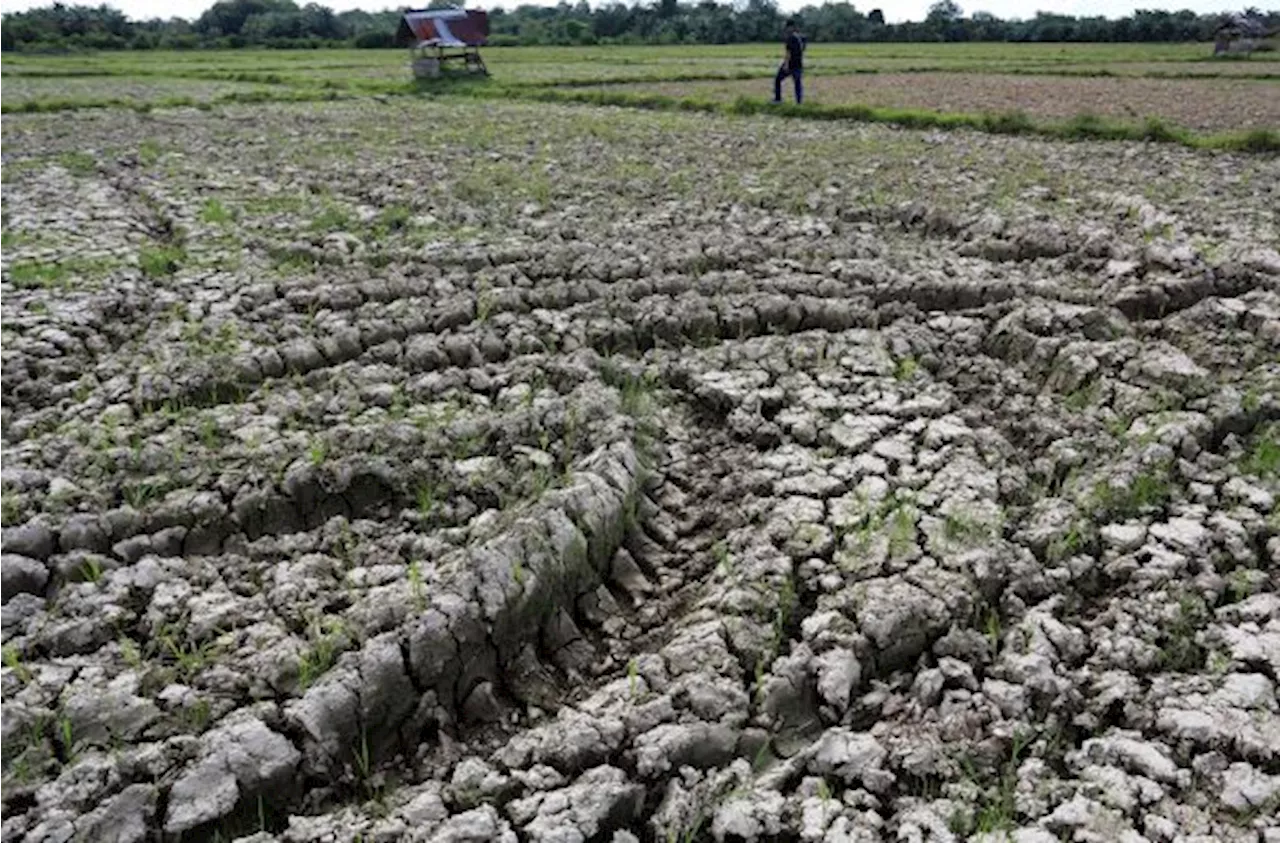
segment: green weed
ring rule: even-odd
[[[143,165],[148,166],[154,165],[162,155],[163,151],[160,145],[154,140],[149,139],[141,142],[138,147],[138,156],[139,160]]]
[[[182,714],[182,719],[190,731],[196,733],[203,732],[212,718],[212,709],[208,699],[200,698],[193,704],[183,709]]]
[[[209,663],[216,651],[212,641],[197,645],[180,638],[178,633],[173,631],[163,631],[156,639],[162,653],[172,660],[182,677],[189,681],[202,671]]]
[[[1111,520],[1125,520],[1147,511],[1163,508],[1172,499],[1172,490],[1168,476],[1169,466],[1159,466],[1150,468],[1133,477],[1126,488],[1117,488],[1105,480],[1095,485],[1090,502],[1091,507],[1103,518]]]
[[[349,230],[352,226],[352,218],[347,210],[335,205],[329,205],[311,221],[310,227],[313,231],[326,233]]]
[[[136,510],[141,510],[151,501],[159,498],[165,489],[162,484],[148,480],[132,481],[122,488],[122,497],[125,503]]]
[[[726,543],[723,541],[718,541],[711,547],[711,552],[717,568],[722,574],[727,576],[732,572],[733,564],[733,560]]]
[[[310,646],[301,653],[298,664],[298,682],[300,691],[305,692],[315,681],[332,667],[343,650],[346,636],[346,627],[340,619],[329,618],[313,621],[309,629]]]
[[[896,380],[903,381],[911,380],[915,375],[919,369],[919,362],[913,357],[908,356],[900,359],[895,362],[893,375]]]
[[[949,513],[945,516],[944,527],[944,534],[948,540],[954,543],[966,545],[980,543],[993,537],[996,531],[994,526],[960,514]]]
[[[118,643],[122,657],[126,664],[131,669],[135,671],[141,671],[145,664],[142,654],[140,650],[134,641],[126,637],[121,637]]]
[[[67,269],[63,264],[55,263],[43,263],[32,261],[24,261],[13,264],[9,269],[9,279],[16,289],[31,289],[50,288],[60,283],[66,278],[68,273]]]
[[[2,650],[3,654],[3,665],[13,671],[13,672],[24,685],[29,684],[33,680],[34,676],[30,669],[22,662],[20,654],[16,648],[11,645],[4,645]]]
[[[317,436],[313,438],[308,448],[308,460],[312,466],[318,467],[324,463],[328,454],[328,445],[323,439]]]
[[[416,611],[420,614],[426,611],[427,603],[424,584],[419,561],[415,559],[408,565],[408,576],[413,600]]]
[[[1202,598],[1192,593],[1186,592],[1179,596],[1177,610],[1173,620],[1163,634],[1160,643],[1159,663],[1163,669],[1185,673],[1197,671],[1205,665],[1206,653],[1204,649],[1195,639],[1196,632],[1206,623],[1209,617],[1208,608]]]
[[[1070,525],[1066,532],[1053,538],[1049,543],[1046,552],[1046,557],[1048,561],[1056,563],[1076,555],[1084,548],[1086,541],[1085,529],[1080,523]]]
[[[1078,388],[1064,397],[1063,403],[1067,408],[1079,412],[1096,405],[1101,389],[1100,381],[1094,380]]]
[[[385,232],[394,232],[402,230],[408,227],[413,216],[413,212],[409,207],[402,205],[390,205],[383,208],[378,217],[378,223],[381,230]]]
[[[207,199],[201,209],[200,216],[201,221],[211,224],[223,225],[233,220],[233,214],[216,198]]]
[[[178,246],[170,245],[163,245],[154,247],[140,249],[138,257],[139,266],[146,277],[153,278],[162,278],[175,274],[186,260],[185,250]]]
[[[971,761],[966,759],[961,762],[965,777],[981,787],[976,812],[970,817],[961,813],[954,814],[950,823],[951,832],[966,838],[982,834],[993,834],[1009,831],[1016,827],[1018,814],[1016,795],[1019,768],[1023,754],[1030,743],[1030,736],[1020,731],[1015,731],[1009,755],[993,776],[989,773],[976,771]]]
[[[1259,434],[1251,449],[1241,462],[1241,469],[1246,473],[1255,475],[1261,478],[1270,478],[1280,473],[1280,425],[1273,425],[1269,426]]]
[[[895,557],[900,557],[908,552],[915,546],[916,534],[916,512],[912,506],[903,504],[899,506],[894,510],[889,522],[889,553]]]
[[[97,172],[97,160],[92,156],[83,152],[74,151],[60,154],[57,159],[59,164],[76,176],[88,176]]]
[[[63,716],[58,719],[58,735],[63,754],[63,760],[66,765],[74,764],[78,755],[78,749],[74,739],[74,727],[69,717]]]
[[[22,497],[16,492],[5,490],[0,493],[0,519],[6,527],[12,525],[21,518],[23,506]]]
[[[80,566],[80,573],[81,581],[96,584],[100,582],[103,576],[103,570],[99,561],[95,558],[89,558]]]
[[[439,504],[440,491],[436,482],[423,482],[418,486],[415,494],[417,510],[422,519],[428,519]]]
[[[993,608],[989,608],[985,613],[983,621],[983,626],[984,632],[989,642],[992,654],[995,655],[999,652],[1002,639],[1002,623],[1001,618],[997,610]]]

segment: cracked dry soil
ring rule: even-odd
[[[1276,503],[1280,448],[1280,161],[1142,145],[1068,143],[783,121],[443,101],[6,117],[3,388],[3,841],[232,841],[259,843],[406,841],[1280,841],[1280,515]]]

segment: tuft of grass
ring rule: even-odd
[[[893,375],[896,380],[903,381],[907,381],[913,379],[919,368],[919,362],[913,357],[908,356],[900,359],[895,362]]]
[[[78,151],[62,153],[57,159],[63,167],[76,176],[86,176],[94,174],[97,170],[97,160],[90,154]]]
[[[1064,396],[1063,401],[1064,406],[1078,412],[1083,411],[1093,406],[1097,403],[1101,389],[1100,381],[1094,380],[1078,388]]]
[[[972,816],[958,812],[950,819],[950,831],[965,838],[983,834],[995,834],[1009,831],[1017,826],[1018,810],[1016,801],[1017,773],[1024,753],[1030,744],[1030,736],[1020,731],[1015,731],[1008,758],[1000,764],[994,775],[989,771],[977,771],[969,759],[962,760],[961,765],[965,777],[980,787],[977,810]]]
[[[733,559],[728,549],[727,544],[723,541],[718,541],[711,547],[711,552],[717,568],[722,574],[727,575],[731,573],[733,568]]]
[[[384,207],[379,214],[378,221],[379,228],[384,232],[395,232],[407,228],[413,215],[412,211],[408,206],[396,204]]]
[[[1154,142],[1170,143],[1185,142],[1189,136],[1185,131],[1169,125],[1163,119],[1153,116],[1146,117],[1141,130],[1143,139]]]
[[[888,547],[890,555],[896,558],[908,552],[916,544],[916,524],[917,512],[908,504],[902,504],[895,509],[889,520],[888,529]]]
[[[82,565],[79,572],[82,582],[87,582],[95,584],[99,583],[103,576],[103,570],[100,562],[94,558],[89,558]]]
[[[1060,536],[1055,536],[1052,541],[1048,542],[1048,549],[1043,553],[1050,562],[1061,562],[1080,552],[1084,547],[1084,528],[1078,524],[1071,524],[1070,529]]]
[[[948,513],[945,518],[944,525],[944,535],[949,541],[959,544],[971,544],[980,543],[993,537],[996,531],[994,526],[960,514]]]
[[[415,494],[417,510],[423,519],[429,518],[439,503],[439,490],[434,482],[424,482],[418,486]]]
[[[158,498],[164,491],[162,484],[144,480],[139,480],[130,483],[122,489],[123,500],[131,507],[136,510],[142,510],[147,503]]]
[[[1034,133],[1036,126],[1024,112],[1016,111],[997,114],[988,114],[983,116],[982,126],[984,130],[995,134],[1020,135]]]
[[[1195,640],[1196,631],[1206,623],[1209,617],[1208,608],[1203,599],[1193,593],[1185,592],[1179,596],[1177,611],[1172,622],[1164,632],[1160,645],[1159,663],[1163,669],[1176,672],[1187,673],[1199,671],[1205,664],[1207,651]]]
[[[1126,488],[1117,488],[1104,480],[1095,486],[1090,501],[1092,508],[1103,518],[1111,520],[1122,520],[1133,517],[1147,511],[1161,509],[1172,499],[1172,489],[1168,476],[1168,466],[1152,467],[1136,475]]]
[[[4,645],[2,650],[3,654],[3,665],[13,671],[14,675],[25,685],[30,683],[34,678],[30,669],[22,662],[20,653],[13,645]]]
[[[322,439],[316,436],[311,442],[308,449],[308,459],[311,465],[318,467],[324,463],[328,454],[328,444]]]
[[[201,208],[200,219],[204,222],[212,224],[223,225],[233,220],[233,215],[218,199],[212,198],[207,200]]]
[[[143,248],[139,251],[139,265],[144,275],[150,278],[160,278],[169,276],[174,274],[186,260],[185,250],[178,246],[168,245]]]
[[[138,158],[144,165],[149,166],[153,165],[158,161],[161,156],[163,151],[160,145],[154,140],[148,139],[141,142],[138,147]]]
[[[182,720],[191,732],[202,733],[212,719],[212,709],[208,699],[200,698],[192,705],[182,711]]]
[[[1252,448],[1241,462],[1241,469],[1246,473],[1255,475],[1261,478],[1268,478],[1276,476],[1280,471],[1280,424],[1274,424],[1269,426],[1259,434]]]
[[[17,289],[46,289],[58,285],[66,279],[68,272],[66,265],[59,263],[45,263],[34,261],[24,261],[13,264],[9,269],[9,280]]]
[[[988,608],[983,617],[983,625],[984,633],[989,642],[993,656],[999,653],[1002,637],[1002,622],[999,612],[994,608]]]
[[[416,611],[421,614],[427,610],[427,603],[420,561],[415,559],[408,565],[408,578],[410,583],[412,596]]]
[[[348,230],[352,227],[352,217],[346,210],[336,205],[329,205],[311,221],[310,227],[313,231],[325,233]]]
[[[5,490],[0,495],[0,521],[6,526],[10,526],[20,519],[23,507],[22,497],[16,492]]]
[[[121,655],[127,666],[136,671],[141,671],[145,663],[144,659],[140,650],[134,641],[126,637],[120,637],[118,644],[120,649]]]
[[[271,253],[273,265],[277,270],[313,270],[318,262],[315,256],[304,250],[295,248],[273,249]]]
[[[177,631],[165,630],[157,637],[156,642],[162,654],[172,661],[183,678],[189,681],[202,671],[211,660],[214,654],[214,647],[211,641],[197,645],[186,641]]]
[[[298,672],[299,690],[305,692],[321,676],[332,668],[344,647],[346,632],[345,626],[340,619],[329,618],[314,621],[309,629],[310,645],[299,657]]]
[[[380,788],[375,781],[373,763],[366,731],[362,727],[360,744],[355,753],[355,768],[356,776],[366,799],[371,800],[379,798],[380,794]]]

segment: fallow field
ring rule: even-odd
[[[811,104],[768,108],[775,46],[489,50],[490,80],[413,86],[401,52],[347,51],[5,56],[3,108],[3,826],[3,841],[338,843],[377,841],[1276,841],[1280,790],[1280,142],[1278,61],[1206,62],[1206,45],[812,45],[809,51]]]

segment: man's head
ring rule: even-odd
[[[796,31],[797,27],[796,21],[794,19],[790,19],[785,22],[785,32],[788,34],[794,33]]]

